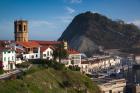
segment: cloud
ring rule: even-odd
[[[129,22],[127,23],[132,23],[139,27],[140,29],[140,20],[134,20],[136,21]]]
[[[28,22],[30,22],[31,25],[32,23],[32,26],[37,26],[35,27],[45,25],[50,25],[52,24],[47,21],[43,20],[32,20]]]
[[[69,0],[71,4],[72,3],[81,3],[83,1],[81,0]]]
[[[54,24],[48,21],[44,20],[31,20],[29,21],[30,23],[29,24],[31,28],[38,27],[45,27],[54,28],[56,26]]]
[[[67,15],[69,16],[61,16],[56,18],[56,19],[61,21],[63,23],[70,23],[72,20],[73,16]]]
[[[75,11],[76,10],[70,7],[66,7],[66,9],[69,14],[73,14]]]

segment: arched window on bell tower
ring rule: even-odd
[[[26,31],[26,25],[24,25],[24,31]]]
[[[23,25],[19,24],[19,31],[22,32],[22,26]]]

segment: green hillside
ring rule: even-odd
[[[0,93],[100,93],[99,90],[99,89],[87,76],[83,75],[82,76],[79,72],[68,70],[56,70],[52,68],[40,69],[33,67],[23,76],[23,77],[19,79],[11,80],[0,81]]]

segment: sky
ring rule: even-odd
[[[14,21],[22,19],[22,20],[26,20],[28,21],[29,31],[29,39],[32,40],[57,40],[61,35],[66,28],[70,23],[75,16],[81,13],[83,13],[87,11],[90,11],[94,13],[96,12],[106,16],[114,20],[120,19],[125,21],[127,23],[133,23],[140,27],[140,0],[0,0],[0,40],[14,40]]]

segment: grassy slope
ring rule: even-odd
[[[44,69],[37,71],[33,73],[33,71],[30,71],[30,74],[28,74],[22,79],[11,80],[5,81],[0,81],[0,93],[84,93],[82,92],[78,92],[78,88],[82,89],[86,87],[89,92],[90,93],[99,93],[99,91],[98,87],[94,84],[92,82],[89,78],[85,76],[80,74],[79,72],[75,72],[68,70],[61,71],[52,69],[53,68],[47,68],[49,69]],[[68,85],[67,87],[64,87],[64,82],[66,81]]]

